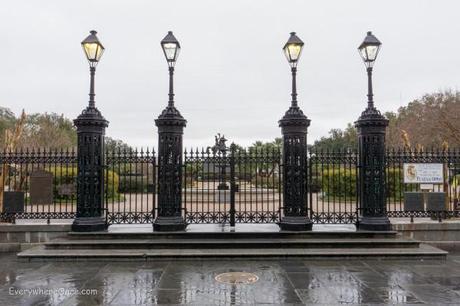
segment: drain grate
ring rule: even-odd
[[[251,284],[257,282],[259,278],[256,274],[245,272],[226,272],[228,273],[223,273],[216,276],[215,279],[217,282],[231,284]]]

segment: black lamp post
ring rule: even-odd
[[[184,230],[186,226],[182,213],[181,192],[182,194],[182,142],[183,130],[186,125],[186,121],[175,107],[174,102],[173,81],[174,67],[180,51],[180,44],[170,30],[165,38],[160,42],[169,67],[169,98],[167,106],[155,121],[156,126],[158,127],[159,141],[158,166],[158,213],[153,225],[154,231],[177,231]]]
[[[165,38],[161,41],[161,45],[166,59],[169,67],[169,94],[168,107],[174,108],[174,102],[173,81],[174,67],[176,63],[181,48],[179,43],[172,33],[172,31],[168,31],[168,33]]]
[[[297,35],[293,31],[283,49],[291,68],[292,76],[292,95],[291,105],[283,117],[279,122],[282,132],[283,138],[283,196],[284,200],[283,209],[283,215],[280,222],[280,229],[287,230],[299,231],[312,229],[312,223],[308,216],[307,201],[307,188],[308,184],[307,167],[307,131],[311,121],[306,117],[298,106],[297,100],[296,79],[297,66],[304,44]]]
[[[105,49],[96,36],[97,31],[91,31],[89,36],[81,43],[86,56],[89,62],[91,79],[90,84],[89,102],[88,107],[73,121],[77,128],[78,148],[77,200],[77,209],[76,218],[72,225],[72,231],[98,231],[107,229],[106,219],[103,216],[103,200],[104,190],[103,171],[104,149],[104,141],[105,129],[108,125],[108,121],[102,116],[100,112],[95,106],[95,98],[94,80],[96,67]]]
[[[291,108],[298,108],[297,100],[296,78],[298,59],[299,61],[300,57],[304,44],[302,40],[297,36],[295,32],[291,32],[290,37],[283,48],[283,50],[291,68],[292,78],[292,90],[291,94],[292,98],[291,103]]]
[[[358,48],[360,54],[363,60],[367,70],[368,78],[368,109],[374,109],[373,93],[372,84],[372,73],[374,64],[380,49],[381,43],[369,30],[364,40]]]
[[[391,225],[386,213],[386,194],[385,171],[385,135],[388,124],[388,120],[375,108],[373,99],[372,78],[373,66],[380,49],[381,43],[371,32],[367,32],[367,35],[361,44],[358,49],[367,69],[368,79],[368,98],[367,107],[355,123],[358,130],[359,156],[359,196],[361,208],[358,223],[358,229],[365,230],[385,231],[391,229]]]

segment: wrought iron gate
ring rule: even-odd
[[[152,223],[155,218],[157,197],[157,170],[156,155],[154,150],[136,150],[107,150],[105,154],[105,169],[104,174],[105,190],[105,213],[108,224]]]
[[[270,223],[279,221],[282,199],[282,187],[280,175],[281,171],[281,155],[279,149],[265,150],[246,150],[233,147],[228,152],[204,150],[194,150],[184,153],[183,188],[183,204],[187,223],[229,223],[233,225],[237,223]]]
[[[310,210],[310,218],[313,223],[326,224],[353,224],[357,222],[360,208],[358,193],[358,178],[359,174],[358,167],[358,155],[355,150],[343,149],[345,150],[328,151],[310,151],[308,159],[308,185],[309,193],[308,206]]]

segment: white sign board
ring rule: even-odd
[[[443,164],[433,163],[404,163],[403,167],[404,171],[404,183],[424,183],[443,184]]]
[[[420,190],[430,190],[430,191],[434,190],[434,184],[426,184],[422,183],[421,185],[420,183]]]

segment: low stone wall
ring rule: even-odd
[[[430,220],[428,221],[417,221],[413,223],[407,222],[394,222],[392,219],[392,229],[402,234],[403,236],[415,239],[431,245],[450,252],[460,252],[460,220],[448,220],[440,222]]]
[[[64,237],[71,229],[71,224],[0,224],[0,252],[14,252],[23,250],[41,243],[46,242],[58,237]]]

